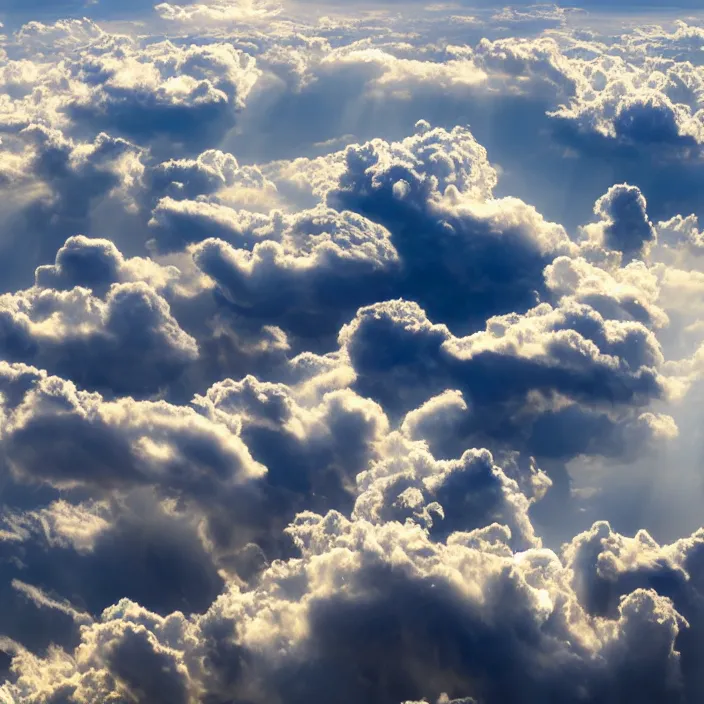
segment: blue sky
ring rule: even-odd
[[[700,412],[704,358],[704,22],[700,1],[545,4],[206,0],[199,2],[6,0],[0,7],[0,696],[1,704],[673,704],[700,704],[704,699],[703,452]]]

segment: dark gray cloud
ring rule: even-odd
[[[656,372],[662,358],[655,336],[639,324],[607,321],[587,306],[577,304],[555,309],[545,303],[521,317],[515,314],[491,319],[487,330],[465,338],[455,338],[444,325],[433,324],[417,305],[400,300],[361,309],[354,321],[341,332],[341,341],[357,374],[356,386],[363,392],[379,399],[389,408],[409,410],[447,387],[468,392],[470,404],[483,409],[476,415],[479,423],[487,423],[491,415],[488,411],[494,405],[501,407],[501,423],[495,430],[500,433],[508,419],[507,412],[515,401],[526,402],[533,391],[549,396],[555,394],[588,403],[637,406],[665,393],[665,380]],[[615,355],[622,362],[612,364]]]
[[[647,218],[646,207],[646,202],[639,189],[623,184],[612,188],[595,204],[595,212],[608,222],[603,229],[604,245],[610,249],[622,252],[627,261],[634,257],[642,257],[645,249],[655,238],[654,228]]]
[[[85,387],[101,389],[116,394],[133,393],[137,394],[154,393],[178,376],[186,366],[198,357],[197,342],[181,328],[171,314],[168,303],[145,282],[114,284],[103,299],[95,298],[88,289],[77,287],[67,291],[57,291],[53,289],[33,289],[15,294],[6,294],[2,300],[3,333],[0,348],[5,359],[32,363],[72,379]]]
[[[171,249],[216,232],[223,240],[206,239],[193,248],[195,263],[211,277],[240,314],[278,325],[297,336],[317,340],[335,333],[362,304],[401,296],[419,302],[435,318],[463,331],[481,327],[488,316],[515,310],[523,311],[548,295],[542,269],[558,255],[575,249],[562,227],[545,221],[536,211],[516,199],[492,200],[496,177],[484,150],[467,130],[456,128],[449,132],[420,123],[417,134],[395,144],[377,140],[331,156],[322,162],[303,164],[315,190],[327,191],[327,202],[340,212],[320,207],[291,216],[275,213],[268,218],[201,201],[161,200],[152,221],[157,247]],[[294,177],[287,167],[278,176],[281,183]]]

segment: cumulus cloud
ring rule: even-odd
[[[2,299],[3,334],[2,348],[5,359],[34,363],[75,380],[84,386],[109,390],[116,393],[137,393],[154,392],[177,376],[198,354],[197,342],[180,328],[170,312],[168,303],[147,284],[140,282],[114,284],[103,299],[95,298],[87,288],[77,287],[62,291],[49,288],[4,295]]]
[[[291,530],[305,557],[270,570],[255,592],[228,591],[201,617],[188,619],[178,612],[162,618],[126,600],[104,612],[99,622],[84,629],[81,643],[72,657],[55,648],[42,660],[20,650],[13,663],[21,678],[4,689],[5,696],[33,701],[43,691],[68,693],[75,698],[105,697],[108,692],[139,700],[150,696],[157,701],[196,701],[199,690],[221,699],[241,696],[255,688],[266,697],[283,696],[291,703],[321,696],[327,688],[343,681],[342,702],[369,698],[382,702],[406,701],[420,697],[447,702],[451,696],[495,702],[510,698],[528,702],[547,693],[564,701],[599,701],[617,688],[619,700],[656,702],[682,693],[681,660],[673,645],[687,624],[674,610],[670,600],[649,589],[638,589],[622,600],[615,620],[589,615],[578,603],[570,582],[570,573],[550,551],[530,550],[517,560],[510,557],[498,528],[456,534],[447,545],[432,543],[420,528],[391,522],[377,528],[363,521],[351,522],[334,513],[324,516],[303,514]],[[640,641],[649,644],[633,652],[632,645]],[[54,673],[49,685],[40,672]],[[497,676],[508,669],[515,675],[509,678]],[[634,669],[645,674],[633,679]]]
[[[93,84],[92,90],[68,104],[69,112],[76,121],[103,125],[141,141],[157,141],[163,136],[189,148],[203,144],[204,131],[223,133],[234,124],[235,113],[257,80],[258,74],[253,58],[224,43],[180,48],[167,42],[140,48],[123,47],[117,56],[112,52],[101,53],[78,64],[75,69],[81,82]]]
[[[418,301],[440,320],[467,330],[482,324],[488,315],[529,308],[546,292],[542,269],[558,254],[571,252],[574,247],[562,227],[545,221],[535,210],[519,200],[492,198],[497,177],[483,149],[468,131],[457,127],[451,133],[419,122],[418,134],[396,144],[377,140],[328,157],[330,184],[314,184],[316,163],[296,167],[306,187],[319,192],[339,213],[321,206],[289,216],[273,213],[268,218],[230,209],[216,202],[163,200],[156,206],[152,222],[157,248],[170,249],[203,238],[192,250],[197,267],[210,276],[241,313],[262,318],[291,332],[313,337],[335,332],[362,304],[399,296]],[[272,177],[281,189],[296,176],[281,165]],[[220,234],[220,240],[204,239],[207,232]]]
[[[10,166],[4,186],[9,199],[0,212],[2,225],[7,234],[3,242],[3,251],[10,250],[26,271],[52,260],[57,250],[68,237],[91,229],[94,220],[108,216],[126,222],[135,207],[134,197],[144,171],[140,149],[128,141],[101,133],[91,142],[77,142],[67,137],[58,129],[33,124],[6,139],[0,147]],[[26,279],[26,272],[5,263],[3,269],[5,290],[31,284]],[[42,229],[42,236],[37,236],[37,227]]]
[[[386,407],[407,411],[449,387],[461,391],[467,405],[467,419],[475,440],[508,436],[513,444],[521,436],[535,452],[542,445],[547,454],[585,451],[584,443],[599,441],[601,449],[608,451],[608,428],[611,424],[611,414],[622,404],[629,412],[667,394],[667,380],[657,371],[664,360],[655,337],[643,325],[630,321],[604,320],[596,311],[580,303],[554,308],[545,303],[522,316],[514,314],[490,319],[486,330],[463,338],[454,337],[444,325],[433,324],[417,305],[398,300],[361,309],[356,319],[341,331],[340,339],[356,373],[356,389],[381,401]],[[550,422],[567,423],[574,414],[582,418],[581,433],[566,433],[563,446],[550,436]]]
[[[54,289],[65,291],[78,287],[90,289],[98,295],[105,294],[112,284],[134,281],[143,281],[150,284],[157,290],[164,289],[175,280],[179,278],[180,272],[175,266],[162,266],[150,259],[141,257],[125,258],[112,241],[105,239],[89,238],[82,235],[76,235],[68,239],[56,254],[55,263],[39,266],[35,272],[35,286],[40,289]]]
[[[181,46],[168,41],[148,42],[126,35],[105,32],[87,19],[49,26],[35,22],[19,31],[20,53],[4,66],[3,81],[10,89],[2,104],[3,128],[37,122],[55,128],[63,128],[76,135],[91,137],[101,129],[129,138],[156,151],[162,149],[170,157],[182,150],[189,152],[214,142],[234,126],[236,117],[260,75],[253,57],[229,44],[217,41]],[[56,48],[57,43],[65,54],[60,64],[52,63],[48,47]],[[32,44],[39,53],[30,53]],[[28,53],[27,58],[21,54],[23,47]]]
[[[520,548],[539,546],[541,542],[535,536],[527,511],[533,500],[542,498],[551,481],[535,466],[524,472],[511,460],[507,461],[507,469],[494,465],[492,455],[487,451],[467,450],[459,460],[435,460],[422,443],[409,443],[406,451],[399,451],[404,444],[403,440],[394,438],[391,442],[399,446],[392,457],[377,463],[369,470],[358,475],[360,493],[355,506],[355,515],[379,524],[391,521],[403,522],[413,520],[427,527],[431,536],[446,540],[453,533],[481,529],[498,524],[506,527],[512,543]]]
[[[646,213],[647,203],[640,190],[636,187],[624,184],[614,186],[596,202],[594,209],[595,214],[600,217],[601,222],[592,228],[587,228],[587,233],[605,248],[621,253],[626,261],[646,256],[649,247],[656,237],[656,232]]]
[[[281,3],[262,0],[238,0],[234,2],[224,2],[220,0],[210,0],[209,2],[186,4],[177,4],[165,2],[155,5],[155,9],[160,16],[171,21],[187,23],[200,23],[208,25],[232,24],[243,21],[253,22],[272,18],[281,12],[282,8]]]
[[[699,399],[704,381],[704,278],[701,193],[704,38],[697,16],[673,23],[622,12],[605,22],[597,0],[560,5],[358,3],[353,6],[256,0],[111,4],[37,1],[3,6],[0,66],[0,700],[9,704],[212,704],[230,702],[422,704],[699,704],[703,697]]]
[[[217,204],[241,205],[255,211],[258,205],[263,208],[276,202],[277,192],[276,186],[265,176],[257,166],[241,166],[233,155],[219,150],[207,150],[193,159],[172,159],[157,165],[148,172],[149,186],[149,194],[152,198],[159,197],[171,198],[175,200],[190,200],[208,196]]]

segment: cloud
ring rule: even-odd
[[[700,531],[669,545],[661,546],[644,530],[631,539],[614,532],[608,524],[603,522],[593,526],[591,530],[577,536],[564,551],[573,574],[573,581],[587,608],[594,613],[613,613],[622,594],[637,588],[651,588],[670,597],[678,611],[687,619],[688,627],[682,631],[678,640],[687,701],[693,701],[702,694],[704,683],[700,675],[701,665],[698,644],[702,626],[701,601],[701,570],[702,536]]]
[[[73,379],[90,388],[108,389],[117,393],[137,393],[154,392],[174,378],[199,355],[196,341],[180,328],[170,312],[168,303],[144,282],[114,284],[103,300],[92,296],[89,290],[79,287],[64,291],[49,289],[33,289],[16,294],[4,294],[1,302],[4,331],[1,344],[5,358],[32,362]]]
[[[35,371],[36,381],[16,406],[5,409],[5,454],[14,473],[31,481],[45,481],[69,487],[76,483],[119,485],[123,482],[159,482],[161,476],[175,489],[179,483],[178,474],[187,486],[200,486],[207,491],[209,482],[219,476],[233,487],[248,477],[254,478],[263,474],[266,469],[252,461],[243,443],[223,426],[209,423],[192,409],[151,401],[135,401],[129,397],[114,401],[105,401],[97,394],[77,390],[73,383]],[[6,383],[11,386],[17,383],[17,375],[25,370],[5,364]],[[62,456],[51,450],[51,435],[64,436]],[[44,443],[24,442],[34,433],[45,434]],[[186,469],[190,463],[201,463],[199,471],[190,476]],[[96,452],[102,446],[110,449],[96,465]],[[44,452],[53,453],[53,462],[45,462]]]
[[[610,423],[608,409],[639,407],[666,394],[667,382],[656,370],[662,363],[662,354],[653,335],[642,324],[606,320],[587,306],[573,304],[560,309],[544,304],[521,316],[514,314],[490,319],[486,330],[464,338],[455,338],[444,325],[431,323],[419,306],[398,300],[361,309],[356,319],[341,331],[340,340],[356,373],[356,389],[381,401],[388,408],[408,411],[449,387],[461,390],[468,406],[470,433],[487,434],[496,441],[506,436],[514,444],[520,435],[530,444],[540,440],[529,428],[552,417],[556,423],[574,413],[580,418],[587,408],[604,413],[593,429],[601,436]],[[572,435],[576,453],[585,450],[579,444],[589,439]]]
[[[16,260],[22,262],[21,272],[5,263],[5,290],[31,284],[24,277],[32,269],[53,259],[56,251],[68,237],[91,228],[95,218],[108,215],[124,223],[133,209],[136,190],[144,172],[141,150],[125,140],[100,133],[93,142],[78,143],[68,138],[59,130],[33,124],[21,130],[17,139],[11,136],[8,141],[9,164],[17,163],[5,185],[10,201],[1,214],[3,227],[7,234],[3,241],[4,251],[11,250]],[[37,236],[37,230],[41,230],[43,235]]]
[[[232,205],[238,204],[254,209],[259,202],[264,206],[268,200],[276,203],[277,191],[276,186],[268,180],[257,166],[241,166],[233,155],[219,150],[207,150],[193,159],[172,159],[156,166],[148,172],[150,196],[158,195],[169,197],[175,200],[187,200],[196,199],[200,196],[209,196],[219,202]]]
[[[397,254],[385,229],[357,215],[321,209],[298,215],[291,221],[282,223],[284,228],[279,240],[267,240],[254,244],[251,250],[236,249],[220,240],[207,239],[194,249],[194,260],[200,270],[214,279],[220,288],[241,314],[281,325],[294,333],[312,338],[336,332],[341,321],[353,314],[359,303],[388,295],[393,289],[393,274],[400,266]]]
[[[91,238],[80,235],[68,238],[56,254],[55,263],[38,267],[35,272],[35,286],[40,289],[53,289],[66,291],[79,287],[90,289],[98,295],[105,295],[112,284],[141,281],[151,284],[157,290],[163,289],[180,277],[181,272],[174,266],[161,266],[149,258],[137,257],[126,259],[111,240]]]
[[[104,612],[99,622],[86,628],[73,660],[55,649],[42,661],[20,651],[13,666],[25,676],[14,685],[5,685],[5,696],[31,701],[40,692],[42,670],[57,672],[47,690],[94,698],[109,691],[139,699],[168,693],[171,701],[192,701],[202,689],[219,698],[240,696],[258,683],[265,696],[285,696],[291,703],[317,696],[334,682],[343,682],[342,701],[353,702],[364,696],[384,703],[423,697],[447,702],[448,696],[475,697],[491,703],[513,697],[536,702],[543,696],[560,696],[562,701],[599,701],[617,682],[623,701],[657,702],[682,693],[680,658],[672,645],[687,626],[668,600],[651,590],[637,589],[621,602],[615,620],[589,616],[580,607],[570,586],[570,573],[550,551],[531,550],[512,561],[497,529],[458,534],[446,545],[432,543],[420,528],[393,522],[377,527],[332,513],[324,517],[305,513],[290,530],[303,551],[303,559],[273,568],[253,594],[233,590],[222,596],[205,616],[188,619],[178,612],[162,618],[126,600]],[[633,668],[648,674],[644,680],[632,679]],[[286,632],[286,649],[276,647]],[[509,670],[516,675],[510,678],[496,676]],[[633,643],[649,643],[634,652]]]
[[[210,276],[242,315],[254,316],[308,338],[334,333],[362,304],[400,296],[419,302],[440,320],[464,329],[478,327],[488,315],[529,308],[545,291],[542,268],[557,255],[574,249],[562,227],[545,221],[536,211],[517,199],[492,199],[497,176],[487,160],[486,153],[467,130],[456,128],[450,132],[420,123],[417,134],[397,144],[376,140],[329,157],[331,184],[309,186],[327,190],[326,199],[339,213],[320,207],[291,216],[274,213],[267,218],[232,210],[214,202],[161,200],[151,220],[157,246],[168,250],[216,231],[223,240],[205,239],[192,249],[197,267]],[[279,172],[288,181],[291,172],[282,167]],[[176,235],[174,243],[163,241]]]
[[[558,257],[545,270],[546,282],[551,291],[562,300],[573,300],[590,306],[601,314],[605,319],[622,320],[635,320],[655,330],[665,327],[671,322],[662,307],[663,302],[658,277],[643,261],[632,262],[623,267],[602,268],[589,261],[590,257],[609,260],[609,255],[604,256],[604,251],[586,246],[584,252],[587,258]],[[602,234],[600,225],[598,235]]]
[[[259,75],[253,58],[225,44],[214,44],[181,48],[166,42],[144,48],[124,46],[118,56],[112,52],[100,53],[76,65],[74,69],[82,82],[94,85],[88,93],[69,103],[68,110],[75,121],[103,125],[142,142],[167,138],[192,149],[202,145],[203,131],[224,133],[234,124],[235,112],[240,108]]]
[[[235,2],[224,2],[220,0],[210,0],[210,2],[197,3],[180,5],[166,2],[155,5],[155,9],[158,14],[167,20],[186,23],[219,24],[232,24],[243,21],[249,22],[265,20],[273,17],[280,13],[283,8],[280,3],[257,0],[239,0]]]
[[[24,125],[36,122],[90,140],[103,129],[156,150],[162,149],[171,158],[179,148],[188,152],[199,151],[218,134],[221,138],[235,123],[236,116],[261,74],[253,57],[225,43],[215,41],[187,46],[179,46],[168,41],[143,43],[139,38],[105,32],[88,19],[48,25],[35,22],[23,28],[16,36],[29,53],[9,61],[2,77],[12,90],[5,100],[1,114],[5,124]],[[58,65],[50,60],[58,45],[65,54]],[[35,87],[39,92],[30,97]]]
[[[294,34],[288,41],[304,45],[287,50],[276,44],[256,56],[264,73],[259,84],[260,91],[254,91],[242,115],[236,132],[228,137],[226,144],[232,151],[261,160],[279,159],[324,154],[326,144],[346,135],[354,135],[360,142],[379,136],[389,139],[398,139],[406,135],[416,121],[425,118],[453,126],[459,121],[445,122],[448,111],[460,112],[464,100],[485,95],[486,74],[474,60],[472,48],[451,46],[437,51],[438,55],[427,55],[427,48],[416,48],[401,37],[390,41],[384,27],[372,26],[371,31],[376,41],[366,39],[348,44],[340,42],[333,22],[330,39]],[[343,24],[340,29],[346,34],[351,29]]]
[[[224,586],[211,557],[200,541],[195,526],[171,514],[146,494],[134,495],[113,502],[101,500],[74,504],[66,491],[63,498],[33,511],[8,513],[4,522],[4,538],[0,551],[5,571],[0,590],[3,595],[2,617],[4,634],[35,653],[45,652],[52,644],[72,648],[80,643],[80,627],[97,619],[103,610],[125,597],[132,598],[163,614],[180,608],[189,612],[206,610]]]
[[[699,400],[704,369],[704,268],[701,257],[702,31],[695,16],[672,24],[593,1],[558,7],[485,3],[403,8],[399,3],[184,2],[34,3],[2,7],[8,30],[0,41],[0,700],[9,704],[316,702],[395,704],[697,704],[703,699]]]
[[[361,398],[346,388],[314,392],[311,398],[299,397],[295,389],[282,384],[261,382],[250,376],[239,382],[227,380],[215,385],[202,397],[196,397],[195,402],[213,420],[238,425],[240,437],[255,459],[267,467],[266,481],[260,483],[262,516],[253,514],[252,540],[258,544],[270,559],[281,551],[281,534],[297,512],[312,505],[321,510],[333,508],[350,512],[355,498],[355,476],[382,452],[380,445],[388,430],[388,421],[382,409],[370,400]],[[223,514],[224,524],[230,523],[232,519]]]
[[[3,463],[14,485],[7,497],[13,507],[5,537],[10,555],[19,548],[29,571],[59,593],[79,593],[93,614],[127,593],[156,609],[174,608],[179,597],[205,608],[219,569],[248,580],[265,563],[289,550],[283,531],[298,511],[313,505],[323,511],[331,507],[352,510],[355,475],[379,455],[379,444],[388,430],[388,421],[379,406],[344,389],[300,400],[292,388],[247,378],[241,382],[222,381],[188,406],[126,398],[111,401],[78,389],[72,384],[29,367],[4,365]],[[143,550],[144,564],[135,563],[130,584],[112,574],[139,537],[154,544],[154,552]],[[158,569],[172,572],[172,588],[161,591],[155,570],[161,555],[166,562]],[[62,555],[64,568],[45,569],[43,556],[48,548]],[[76,583],[74,577],[93,568],[96,577]],[[202,563],[197,578],[188,576],[188,564]],[[36,500],[54,502],[37,509]],[[172,554],[182,544],[183,556]],[[85,504],[86,496],[93,497],[93,504]]]
[[[459,460],[436,460],[421,443],[407,443],[409,447],[405,453],[400,448],[389,458],[374,464],[370,470],[359,474],[357,479],[360,491],[355,507],[355,515],[378,524],[394,521],[403,522],[413,520],[427,527],[431,536],[444,541],[453,533],[482,529],[497,524],[507,527],[512,544],[521,548],[540,546],[540,540],[534,535],[528,514],[528,509],[533,500],[542,498],[551,481],[537,468],[532,466],[525,477],[515,462],[507,461],[505,470],[495,465],[491,454],[487,451],[467,450]],[[395,439],[390,441],[403,446],[403,440]]]
[[[639,188],[625,184],[612,186],[606,194],[597,200],[594,211],[601,219],[601,223],[593,228],[587,228],[588,235],[597,238],[604,247],[621,253],[626,261],[645,256],[649,247],[656,237],[655,229],[648,219],[646,210],[647,204]]]

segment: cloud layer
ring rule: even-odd
[[[561,7],[483,2],[424,7],[400,3],[204,2],[35,2],[3,5],[0,67],[0,699],[5,704],[317,704],[699,704],[704,696],[704,591],[700,413],[704,350],[704,237],[702,230],[704,74],[702,18],[638,14],[633,3],[574,2]]]

